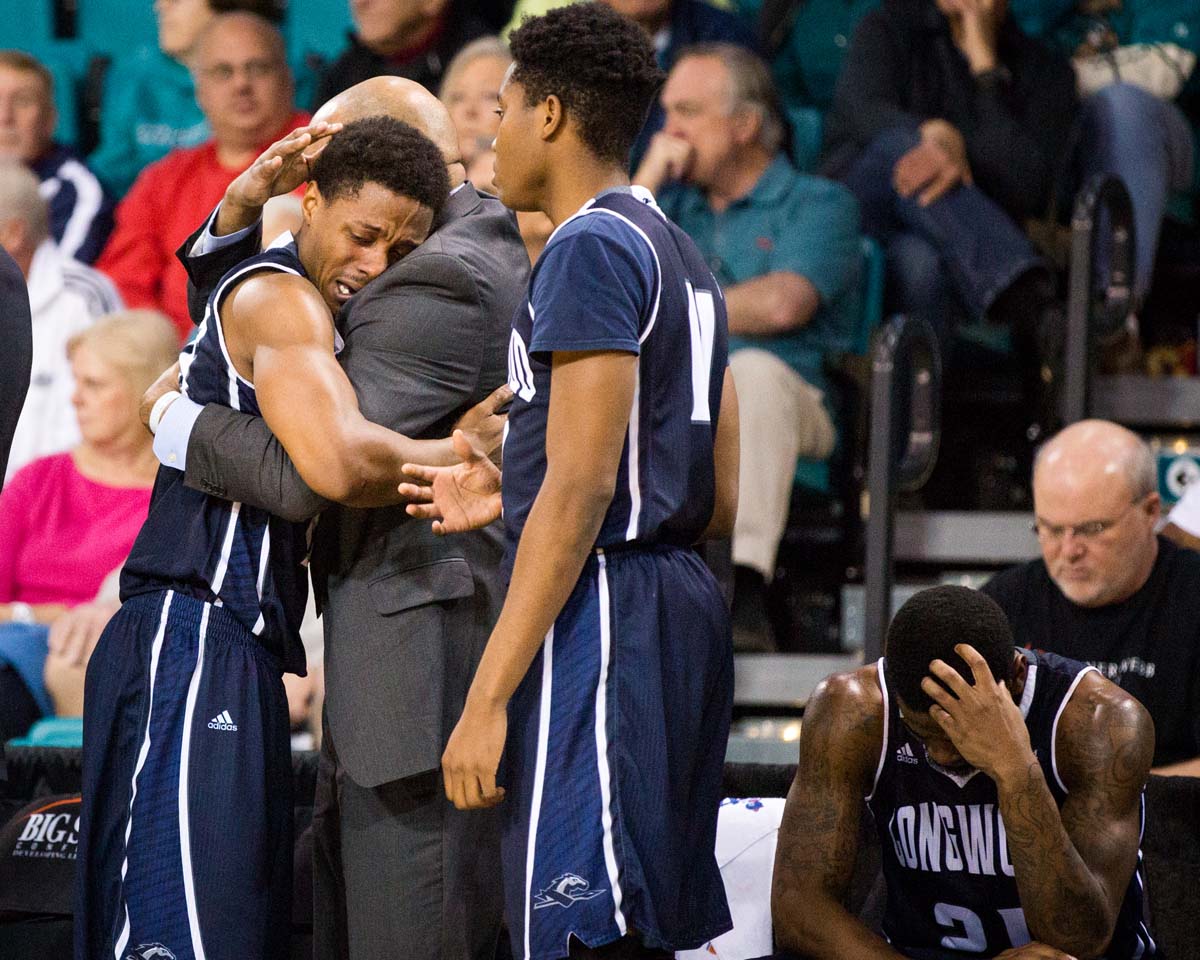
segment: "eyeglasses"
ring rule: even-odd
[[[1040,540],[1057,543],[1061,541],[1069,530],[1073,538],[1088,541],[1096,540],[1116,525],[1130,509],[1147,499],[1151,494],[1147,494],[1133,500],[1114,518],[1102,520],[1094,520],[1072,525],[1051,524],[1041,520],[1036,520],[1031,523],[1031,530]]]
[[[279,71],[280,65],[277,61],[260,59],[248,61],[242,64],[219,63],[206,67],[201,70],[202,75],[208,80],[219,83],[228,83],[240,72],[244,72],[251,81],[268,78]]]

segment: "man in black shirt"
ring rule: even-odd
[[[1031,361],[1035,381],[1055,371],[1063,320],[1049,270],[1021,229],[1024,220],[1043,216],[1049,209],[1059,157],[1064,154],[1077,104],[1074,75],[1067,59],[1023,34],[1007,12],[1007,0],[886,0],[859,22],[836,87],[833,106],[826,123],[824,172],[846,183],[860,200],[863,229],[884,244],[888,262],[888,285],[895,309],[927,319],[946,340],[959,319],[1005,324],[1011,328],[1018,353],[1048,365],[1044,373]]]
[[[322,73],[313,106],[314,110],[342,91],[374,76],[393,75],[412,80],[431,90],[437,90],[445,70],[453,56],[470,41],[494,31],[467,5],[459,5],[447,0],[376,0],[372,3],[350,4],[355,27],[344,52]]]
[[[1033,473],[1035,527],[1043,558],[1002,572],[982,588],[1004,609],[1019,645],[1089,662],[1147,707],[1156,727],[1154,762],[1156,773],[1200,775],[1200,553],[1181,548],[1155,533],[1161,509],[1154,458],[1146,444],[1134,434],[1114,424],[1095,420],[1073,424],[1051,439],[1038,454]]]

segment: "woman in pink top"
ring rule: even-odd
[[[7,629],[7,625],[49,625],[69,609],[93,600],[106,576],[124,561],[146,517],[157,466],[150,436],[139,419],[138,405],[145,388],[177,358],[177,337],[169,320],[154,311],[136,310],[106,316],[67,343],[75,384],[73,403],[83,441],[70,452],[38,459],[17,472],[0,493],[0,735],[10,736],[12,727],[26,721],[31,703],[40,715],[51,705],[40,680],[46,653],[44,630]],[[82,691],[82,665],[62,663],[63,678],[47,670],[46,682],[54,694],[59,680]]]

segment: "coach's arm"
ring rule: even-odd
[[[870,789],[882,746],[884,723],[883,700],[874,665],[831,677],[821,683],[806,706],[798,770],[788,795],[778,837],[772,888],[771,908],[776,948],[819,960],[898,960],[902,957],[847,910],[846,903],[857,855],[862,805]]]
[[[495,384],[480,384],[479,353],[478,309],[474,304],[465,269],[450,257],[424,255],[418,262],[397,264],[360,293],[353,304],[342,362],[366,419],[411,437],[444,438],[477,394]],[[187,486],[221,498],[257,506],[289,520],[304,520],[319,513],[331,502],[318,495],[304,481],[284,449],[262,419],[213,403],[203,407],[187,435],[184,480]]]

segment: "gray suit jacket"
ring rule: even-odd
[[[498,573],[503,540],[500,525],[461,536],[434,537],[429,522],[410,519],[401,507],[356,509],[328,503],[308,489],[263,420],[210,404],[198,418],[187,448],[186,485],[226,499],[249,503],[297,521],[321,513],[314,537],[311,568],[326,637],[326,717],[339,759],[356,783],[368,788],[437,767],[504,595]],[[468,184],[451,197],[428,240],[355,296],[337,317],[345,345],[340,358],[366,418],[415,438],[445,437],[459,416],[506,380],[507,345],[512,316],[523,298],[530,268],[512,213]],[[256,236],[239,245],[190,260],[180,252],[198,295],[211,290],[226,270],[258,249]]]

